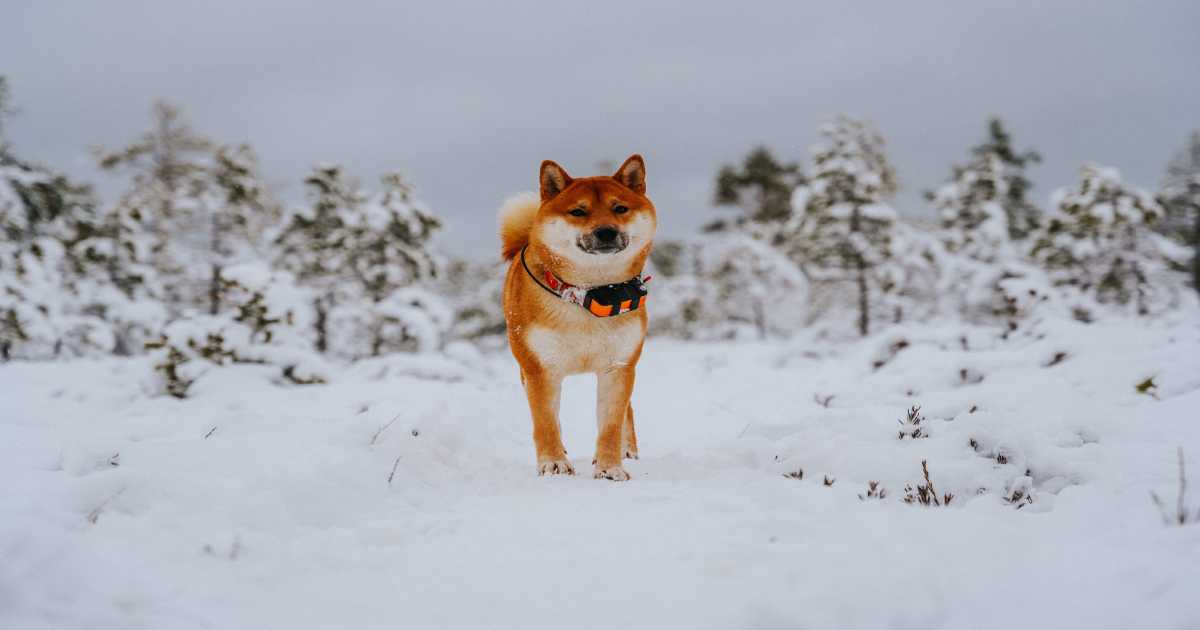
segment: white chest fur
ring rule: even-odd
[[[539,362],[544,368],[564,374],[572,374],[588,372],[601,372],[627,365],[642,342],[644,334],[640,318],[632,314],[610,318],[595,318],[573,305],[566,306],[579,310],[577,314],[594,321],[582,320],[576,325],[565,327],[532,326],[525,338],[529,348],[537,357]]]

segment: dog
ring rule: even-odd
[[[656,209],[646,195],[645,164],[640,154],[629,157],[613,175],[573,179],[554,161],[543,161],[539,175],[540,196],[528,194],[508,200],[499,211],[502,258],[509,262],[502,295],[510,348],[518,364],[531,413],[538,475],[576,474],[561,440],[559,409],[562,378],[587,372],[597,374],[597,437],[593,465],[593,478],[623,481],[631,478],[622,461],[639,457],[630,398],[647,329],[647,315],[641,273],[651,249],[657,224]]]

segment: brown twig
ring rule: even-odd
[[[1187,483],[1184,452],[1181,445],[1177,449],[1178,471],[1178,493],[1175,514],[1171,515],[1168,511],[1164,502],[1154,491],[1150,493],[1152,500],[1159,509],[1165,524],[1174,524],[1182,526],[1192,522],[1200,522],[1200,507],[1193,516],[1186,504]]]
[[[375,445],[380,436],[384,432],[398,420],[403,413],[397,415],[384,425],[380,426],[376,432],[373,435],[369,443],[371,446]]]
[[[388,476],[387,480],[389,485],[391,485],[398,467],[399,461],[400,463],[401,456],[397,456],[394,461],[392,468]]]

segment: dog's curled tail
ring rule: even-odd
[[[535,216],[540,206],[540,201],[537,194],[530,192],[526,192],[512,196],[503,203],[499,210],[499,230],[501,241],[501,255],[504,260],[512,260],[528,243]]]

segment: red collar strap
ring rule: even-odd
[[[543,271],[544,282],[539,280],[531,271],[525,259],[525,247],[521,252],[521,262],[527,274],[541,288],[565,301],[581,306],[596,316],[603,317],[615,316],[641,308],[646,301],[647,291],[644,285],[651,280],[651,276],[637,276],[623,283],[604,285],[587,289],[573,285],[562,280],[548,270]]]

